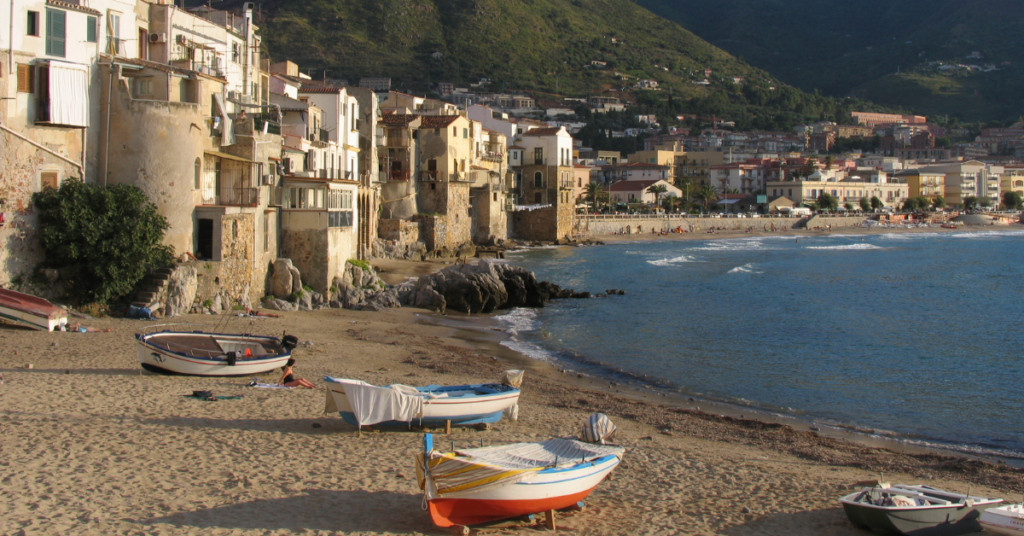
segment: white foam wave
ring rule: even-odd
[[[706,251],[721,252],[744,251],[767,251],[776,249],[778,248],[768,247],[764,244],[763,238],[717,240],[711,241],[700,247],[693,248],[689,251]]]
[[[657,260],[647,261],[647,263],[652,265],[661,267],[684,263],[697,262],[696,258],[692,256],[683,255],[678,257],[672,258],[668,258]]]
[[[884,248],[871,244],[861,243],[863,244],[853,244],[829,246],[815,246],[807,247],[807,249],[814,250],[875,250],[884,249]]]
[[[550,363],[554,363],[556,360],[553,353],[539,346],[532,343],[513,338],[502,342],[500,344],[512,350],[525,355],[531,358]]]
[[[744,265],[734,268],[728,271],[729,274],[737,273],[756,274],[760,274],[764,272],[754,270],[754,263],[749,263]]]
[[[522,332],[535,331],[540,328],[541,323],[537,319],[537,313],[534,309],[516,308],[506,314],[494,317],[494,318],[507,333],[514,336]]]

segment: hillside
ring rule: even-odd
[[[576,97],[602,93],[648,104],[648,108],[666,113],[689,113],[715,115],[762,128],[791,126],[796,120],[844,117],[852,103],[801,93],[679,27],[628,0],[264,0],[256,20],[274,61],[289,59],[320,76],[357,82],[363,76],[391,76],[394,88],[425,93],[435,82],[448,81],[464,86],[488,79],[479,91],[529,90]],[[659,82],[658,91],[632,90],[640,78]],[[241,5],[238,0],[228,0],[216,6],[223,9]]]
[[[1024,112],[1024,104],[1018,96],[1024,88],[1024,5],[1017,0],[865,0],[858,2],[835,0],[722,0],[711,3],[695,0],[638,0],[639,4],[694,31],[698,36],[806,91],[820,90],[825,94],[841,97],[851,95],[929,115],[951,115],[967,121],[1014,119]],[[953,65],[977,65],[973,72]],[[982,73],[988,64],[997,69]],[[981,58],[970,56],[977,50]]]

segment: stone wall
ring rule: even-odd
[[[760,230],[771,230],[773,225],[776,230],[798,228],[802,227],[807,218],[690,218],[679,216],[620,218],[610,218],[578,216],[577,235],[583,237],[598,237],[625,233],[632,234],[649,233],[653,230],[658,231],[674,229],[678,227],[695,232],[705,232],[712,228],[734,231],[744,231],[751,227]],[[856,224],[850,223],[846,225],[856,225],[863,221],[861,217]],[[856,218],[846,218],[852,221]]]
[[[328,233],[321,229],[286,229],[281,230],[281,257],[291,259],[294,266],[300,271],[304,283],[321,293],[325,293],[329,285],[330,280],[329,276],[330,268],[327,254],[329,245]]]
[[[421,232],[422,239],[426,244],[428,251],[438,250],[444,247],[448,242],[448,233],[447,218],[444,216],[420,215],[418,218],[422,225]]]
[[[525,240],[546,241],[553,241],[558,239],[558,211],[556,207],[551,206],[532,210],[521,210],[512,213],[512,228],[511,233],[514,238]]]
[[[263,293],[262,284],[254,285],[257,281],[261,283],[264,277],[259,275],[254,269],[252,260],[254,256],[253,248],[255,240],[254,218],[252,213],[239,213],[237,214],[226,214],[221,217],[221,255],[219,281],[220,288],[230,298],[245,304],[257,303]],[[264,276],[266,268],[262,267]]]
[[[507,213],[504,207],[504,194],[488,187],[483,188],[476,188],[471,191],[473,209],[472,240],[476,243],[489,243],[493,239],[508,239],[508,232]]]
[[[824,229],[831,225],[833,229],[841,227],[856,227],[861,225],[868,217],[862,216],[848,217],[838,216],[834,217],[828,216],[818,216],[816,215],[807,220],[803,226],[808,229]]]
[[[393,240],[400,244],[409,244],[414,243],[420,240],[420,222],[414,221],[391,219],[381,219],[379,222],[379,237],[385,240]]]

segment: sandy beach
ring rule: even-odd
[[[99,319],[86,322],[109,333],[47,333],[0,326],[0,374],[0,534],[444,534],[422,509],[412,457],[420,448],[422,434],[404,430],[359,433],[336,414],[323,414],[324,391],[247,388],[248,378],[200,378],[140,373],[133,335],[137,329],[157,322]],[[530,361],[497,344],[501,334],[459,316],[440,317],[426,311],[406,308],[377,313],[342,310],[284,313],[280,319],[201,315],[174,318],[175,322],[205,323],[225,331],[298,336],[296,373],[322,387],[324,375],[354,378],[374,383],[447,384],[496,380],[504,368],[527,368],[518,422],[502,421],[489,430],[459,429],[437,441],[460,446],[537,440],[577,434],[584,419],[596,410],[607,413],[620,428],[616,440],[628,448],[623,465],[589,497],[586,511],[559,516],[559,531],[566,534],[866,535],[850,526],[836,500],[854,483],[883,475],[888,482],[916,483],[1021,501],[1024,473],[1008,466],[929,453],[897,451],[823,437],[814,432],[729,415],[614,385],[597,378],[578,378],[543,363]],[[532,534],[541,529],[522,524],[484,529],[480,534]],[[201,389],[241,399],[206,402],[182,396]],[[398,263],[387,267],[393,277],[425,268]],[[277,382],[277,373],[264,375],[264,381]]]

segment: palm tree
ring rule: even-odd
[[[714,186],[709,184],[701,187],[693,196],[702,201],[706,213],[709,209],[710,202],[718,198],[718,191]]]
[[[662,184],[654,184],[647,188],[647,193],[655,194],[656,198],[655,205],[660,204],[661,195],[667,192],[667,187]]]
[[[599,208],[600,202],[607,199],[608,195],[601,183],[591,182],[586,187],[586,199],[591,202],[595,210],[595,211]]]

